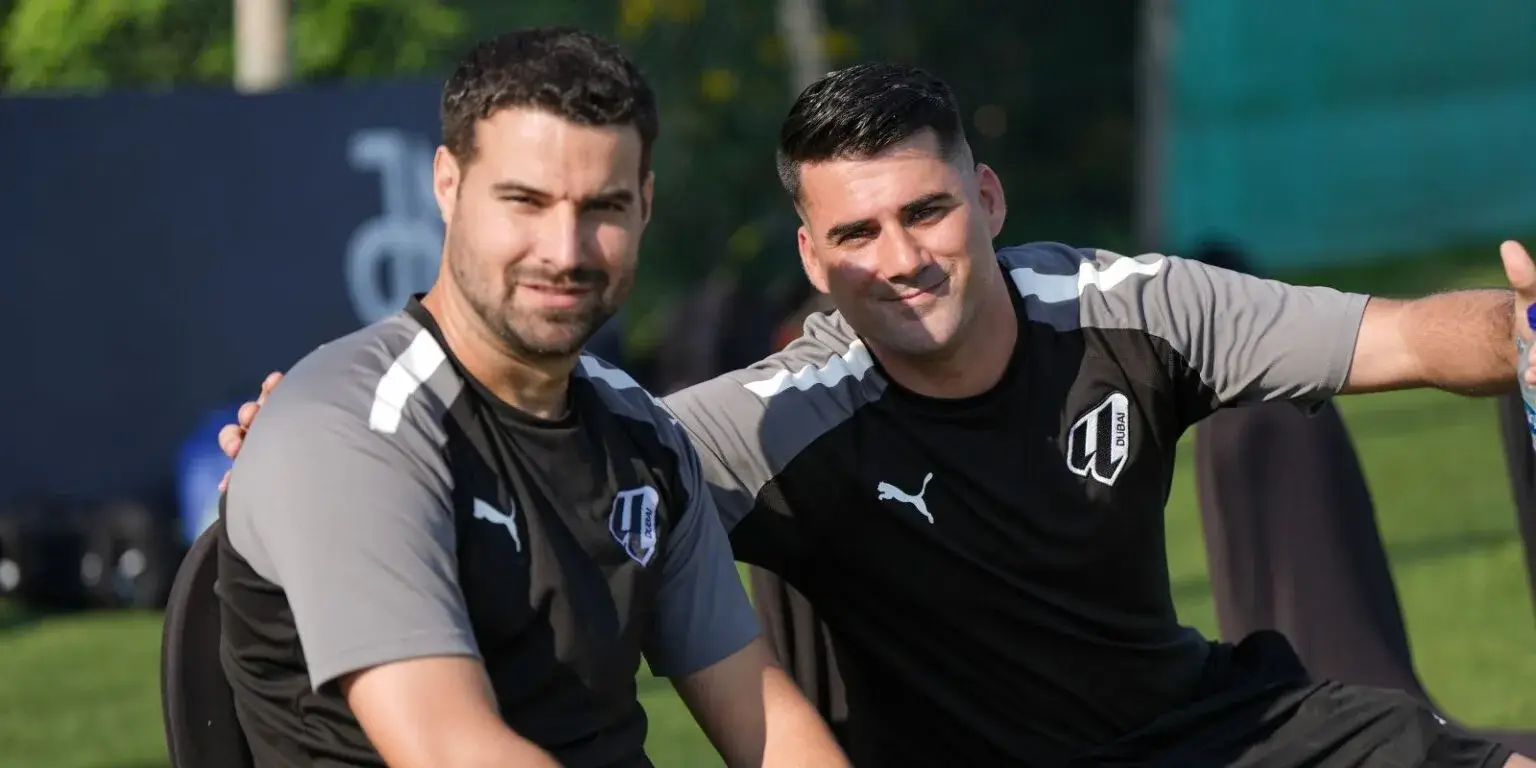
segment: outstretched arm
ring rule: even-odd
[[[1514,373],[1519,363],[1514,341],[1517,333],[1529,342],[1533,333],[1524,320],[1526,310],[1536,298],[1536,269],[1523,246],[1510,240],[1502,245],[1501,254],[1506,274],[1513,290],[1471,290],[1451,291],[1408,301],[1372,298],[1366,308],[1344,392],[1356,393],[1420,387],[1431,387],[1468,395],[1494,395],[1512,390],[1517,382]]]
[[[1163,363],[1185,425],[1194,424],[1218,407],[1278,399],[1314,403],[1337,394],[1431,387],[1467,394],[1492,394],[1513,389],[1517,378],[1516,334],[1529,341],[1533,335],[1522,319],[1536,294],[1536,267],[1520,244],[1507,241],[1501,251],[1511,290],[1454,291],[1412,300],[1397,300],[1258,278],[1180,258],[1151,254],[1131,259],[1101,252],[1087,253],[1097,264],[1097,289],[1080,292],[1083,322],[1099,327],[1140,329]]]

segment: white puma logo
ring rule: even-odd
[[[877,487],[878,500],[896,500],[913,506],[932,525],[934,520],[927,507],[924,497],[929,483],[933,478],[933,472],[928,472],[924,479],[920,491],[913,496],[886,482],[880,482]]]
[[[508,531],[513,539],[516,551],[521,553],[521,543],[515,520],[515,507],[511,513],[502,513],[490,504],[476,497],[473,507],[473,518],[484,520],[494,524],[504,526]]]

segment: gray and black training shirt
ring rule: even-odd
[[[698,459],[679,426],[628,375],[584,356],[571,383],[569,416],[558,421],[542,421],[504,405],[458,368],[430,315],[415,301],[406,311],[318,349],[293,367],[253,425],[235,465],[223,513],[218,590],[223,604],[223,663],[258,766],[382,765],[334,684],[344,674],[387,662],[425,656],[455,655],[482,659],[504,718],[512,728],[572,766],[644,766],[645,716],[636,698],[636,674],[643,654],[656,675],[679,676],[704,668],[746,646],[757,634],[756,620],[737,575],[720,518],[701,479]]]
[[[848,693],[850,746],[857,765],[1049,765],[1122,738],[1188,702],[1219,676],[1210,667],[1211,645],[1175,617],[1165,553],[1164,515],[1180,434],[1219,406],[1273,399],[1317,400],[1337,393],[1347,377],[1367,297],[1321,288],[1292,287],[1161,255],[1131,257],[1038,242],[998,253],[1019,315],[1019,340],[1004,377],[989,393],[961,400],[938,400],[911,393],[890,381],[851,328],[837,314],[811,316],[801,339],[755,366],[714,379],[663,399],[694,439],[738,558],[779,573],[811,599],[833,632]]]

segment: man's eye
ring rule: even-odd
[[[943,209],[936,207],[927,207],[912,213],[910,220],[914,222],[928,221],[936,219],[943,213]]]

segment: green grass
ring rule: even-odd
[[[1428,688],[1453,716],[1477,726],[1536,727],[1536,653],[1536,626],[1491,403],[1422,391],[1343,399],[1343,407],[1368,473],[1407,618],[1418,668]],[[0,611],[0,768],[157,768],[165,765],[157,682],[159,617],[146,614],[101,614],[31,621]],[[1191,475],[1187,464],[1180,467],[1167,517],[1170,564],[1183,619],[1214,636],[1215,626]],[[1436,287],[1501,284],[1495,255],[1472,263],[1456,258],[1391,271],[1367,270],[1306,280],[1393,293],[1413,293]],[[651,720],[650,752],[659,765],[708,766],[719,762],[665,682],[643,678],[640,689]]]

